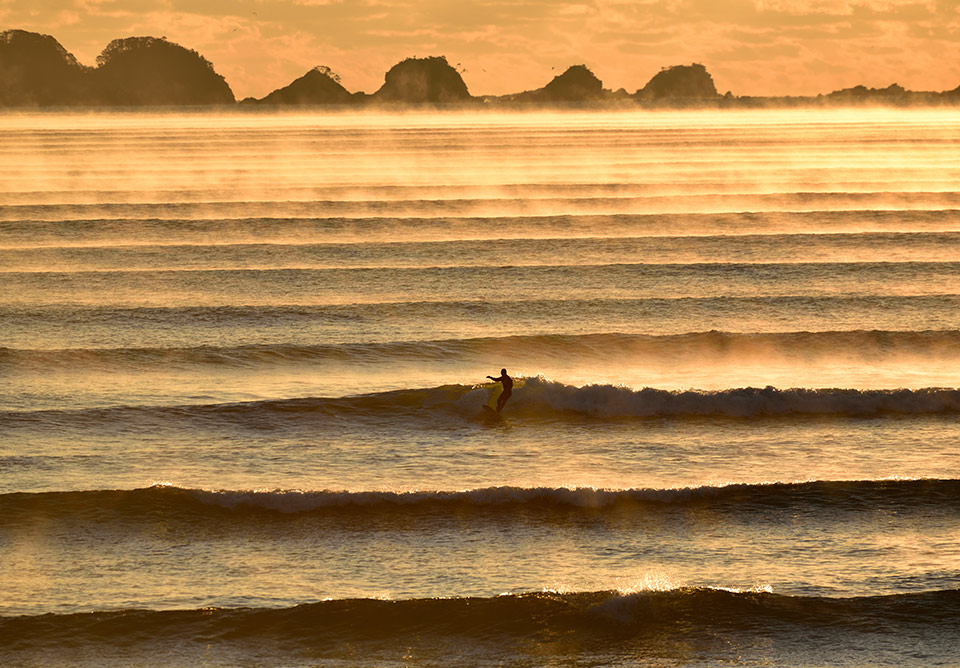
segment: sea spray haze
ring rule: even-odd
[[[955,159],[960,121],[949,111],[847,111],[357,114],[170,112],[7,114],[0,125],[0,661],[7,665],[620,665],[955,665],[960,635],[960,457],[956,447],[960,409],[960,167]],[[497,389],[483,380],[504,367],[517,381],[501,421],[483,416]]]

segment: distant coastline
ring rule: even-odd
[[[247,98],[237,101],[228,83],[201,54],[159,37],[135,37],[113,40],[97,58],[97,67],[84,66],[52,36],[20,30],[0,31],[0,108],[194,106],[293,107],[373,107],[536,108],[540,107],[627,108],[758,108],[864,106],[952,106],[960,104],[960,87],[946,91],[910,91],[896,84],[878,90],[860,85],[815,96],[739,96],[730,91],[720,95],[706,66],[698,63],[665,67],[634,92],[610,89],[584,65],[574,65],[538,89],[497,96],[471,94],[457,69],[451,66],[443,56],[404,59],[385,73],[383,86],[373,93],[347,91],[331,68],[319,66],[262,98]]]

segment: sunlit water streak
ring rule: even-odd
[[[539,665],[583,660],[604,665],[763,663],[922,665],[953,662],[960,624],[960,457],[955,449],[960,402],[960,172],[956,160],[960,119],[950,110],[341,114],[299,113],[31,113],[0,116],[0,583],[0,660],[13,664],[367,665],[371,663]],[[505,366],[518,380],[502,421],[481,410],[493,395],[484,378]]]

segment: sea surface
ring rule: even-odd
[[[891,666],[960,665],[960,114],[956,110],[851,110],[491,113],[55,112],[0,115],[0,665],[11,666]],[[482,407],[496,401],[501,367],[517,381],[501,417]]]

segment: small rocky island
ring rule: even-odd
[[[328,67],[319,66],[262,98],[246,98],[239,103],[245,106],[376,106],[487,107],[682,108],[687,107],[744,108],[798,106],[913,105],[952,105],[960,103],[960,88],[941,92],[908,91],[895,83],[881,90],[857,86],[814,97],[768,97],[720,95],[706,66],[698,63],[665,67],[634,93],[606,88],[585,64],[573,65],[539,89],[498,96],[472,96],[459,71],[442,56],[404,59],[386,71],[383,84],[375,93],[351,92],[342,86],[339,76]],[[195,51],[157,37],[130,37],[112,41],[96,59],[96,67],[84,66],[53,37],[22,30],[0,31],[0,108],[96,106],[124,107],[237,105],[230,86],[209,61]]]

